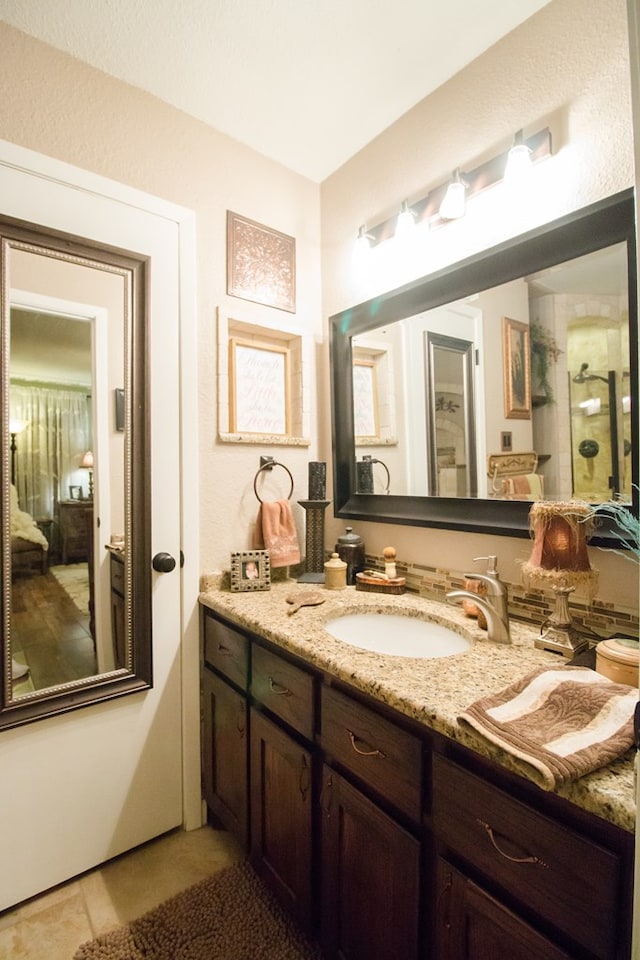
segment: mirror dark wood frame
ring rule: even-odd
[[[0,269],[2,277],[0,296],[0,377],[2,396],[0,423],[0,449],[6,453],[0,459],[2,494],[0,501],[0,523],[2,549],[0,611],[2,626],[2,642],[0,646],[0,729],[13,727],[121,696],[152,688],[151,522],[150,479],[146,466],[150,461],[149,382],[147,356],[148,259],[125,250],[100,245],[88,240],[0,216]],[[125,608],[125,630],[129,636],[129,667],[35,692],[15,699],[11,699],[11,654],[4,627],[9,622],[11,597],[9,502],[10,474],[9,453],[9,288],[5,260],[13,242],[50,250],[104,268],[127,272],[131,279],[131,306],[129,327],[126,331],[128,364],[125,373],[125,532],[127,547],[125,558],[125,587],[128,597]]]
[[[529,502],[498,500],[362,494],[356,493],[356,465],[353,418],[352,357],[352,337],[544,269],[620,242],[627,242],[631,386],[634,400],[638,397],[636,252],[634,194],[631,188],[434,273],[330,317],[330,350],[334,497],[334,516],[342,518],[518,537],[529,537]],[[635,402],[632,409],[633,493],[633,513],[638,516],[638,411]],[[608,519],[604,518],[590,542],[598,546],[620,548]]]

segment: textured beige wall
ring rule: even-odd
[[[633,185],[633,161],[626,10],[624,0],[555,0],[415,107],[322,184],[323,306],[326,317],[383,290],[380,270],[370,282],[356,280],[351,269],[352,242],[360,224],[374,225],[396,213],[402,199],[416,200],[447,178],[454,166],[469,167],[508,148],[515,129],[524,128],[527,135],[549,124],[552,130],[554,157],[544,163],[548,198],[517,218],[515,209],[498,209],[498,191],[487,191],[464,220],[438,231],[426,261],[404,267],[395,284],[408,281],[532,227]],[[504,576],[516,583],[519,579],[519,560],[526,559],[531,548],[527,540],[368,523],[356,524],[369,549],[378,555],[386,544],[394,543],[401,558],[442,568],[465,570],[474,556],[497,553]],[[634,565],[594,549],[592,561],[601,571],[599,597],[637,609],[637,573]],[[344,525],[333,520],[329,526],[328,539]],[[320,439],[322,449],[329,448],[328,427]],[[425,38],[425,57],[430,46]]]
[[[294,474],[297,496],[306,496],[306,461],[331,457],[326,316],[369,296],[370,290],[356,286],[350,273],[352,237],[361,222],[375,223],[394,213],[401,199],[421,197],[456,165],[468,164],[505,148],[517,127],[532,131],[548,123],[552,127],[559,183],[567,190],[563,199],[555,196],[536,215],[544,221],[628,186],[632,183],[632,151],[628,80],[628,54],[624,0],[554,0],[547,7],[404,116],[322,185],[322,189],[155,99],[82,64],[0,23],[1,137],[112,178],[193,209],[197,215],[200,473],[201,489],[201,569],[207,572],[227,566],[229,550],[247,546],[256,506],[252,483],[260,452],[274,453],[285,459]],[[216,309],[220,307],[237,319],[295,331],[311,338],[312,369],[308,379],[312,447],[294,449],[222,446],[216,442]],[[225,296],[225,213],[228,208],[297,237],[297,315],[263,308]],[[518,579],[517,561],[528,555],[527,541],[361,523],[369,549],[377,551],[392,541],[403,558],[462,570],[475,555],[497,551],[506,577]],[[527,223],[499,222],[466,234],[467,225],[441,241],[432,261],[416,269],[415,276],[524,229]],[[603,598],[635,606],[637,592],[632,568],[619,559],[598,554]],[[327,545],[345,524],[333,520],[328,512]],[[320,284],[320,241],[322,226],[322,291]]]
[[[199,403],[201,511],[201,570],[209,571],[229,566],[229,550],[246,548],[257,509],[252,483],[262,452],[281,455],[295,476],[298,497],[307,495],[307,460],[319,458],[314,446],[289,450],[251,446],[235,447],[217,444],[216,345],[216,313],[219,306],[234,318],[303,335],[313,341],[309,352],[314,362],[316,341],[321,340],[319,187],[171,107],[0,23],[0,87],[3,92],[0,108],[0,138],[106,176],[194,210],[197,218],[198,318]],[[297,313],[291,314],[226,296],[226,214],[227,208],[296,238],[297,282]],[[306,379],[312,420],[312,436],[316,436],[316,375],[313,361]],[[274,494],[287,493],[274,486]]]

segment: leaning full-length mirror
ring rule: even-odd
[[[147,570],[148,500],[143,469],[146,441],[144,330],[144,262],[131,255],[12,222],[0,222],[2,286],[2,525],[2,694],[0,726],[14,725],[148,686],[151,680],[148,576],[135,575],[136,567]]]
[[[613,498],[631,504],[634,498],[637,427],[636,312],[633,197],[626,192],[331,318],[336,515],[526,535],[531,500],[577,498],[596,504]]]

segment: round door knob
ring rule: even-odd
[[[176,567],[176,561],[169,553],[163,552],[158,552],[153,558],[152,565],[154,570],[158,572],[170,572]]]

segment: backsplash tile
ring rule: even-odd
[[[640,633],[640,621],[636,610],[616,609],[612,603],[595,600],[590,604],[579,598],[568,604],[571,616],[578,629],[582,626],[607,637],[619,631],[637,637]],[[419,564],[410,564],[396,560],[398,575],[406,577],[406,590],[433,600],[445,601],[447,591],[464,588],[464,573]],[[520,584],[514,584],[506,581],[509,593],[509,612],[511,617],[533,624],[541,624],[551,615],[553,608],[553,599],[550,594],[526,589]],[[365,563],[368,568],[384,571],[384,557],[367,554]]]

